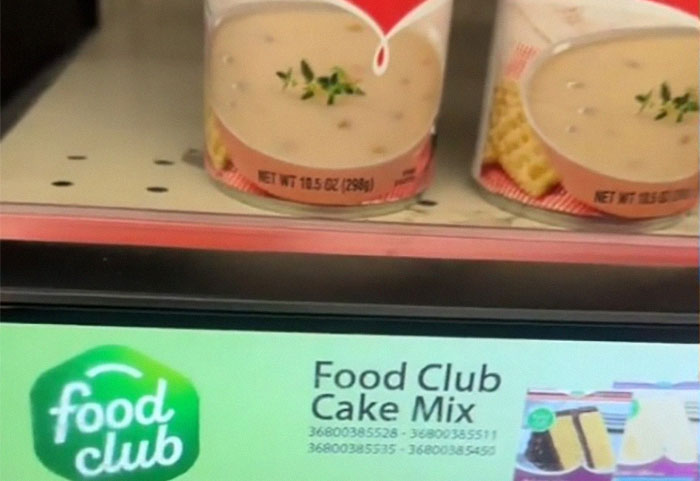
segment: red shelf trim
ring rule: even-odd
[[[468,260],[510,261],[548,263],[600,264],[629,266],[698,267],[698,239],[643,237],[654,241],[649,243],[639,236],[589,235],[572,233],[537,231],[516,231],[496,229],[459,229],[461,235],[450,235],[446,233],[401,226],[390,229],[335,229],[317,225],[295,227],[279,222],[257,225],[244,222],[227,224],[143,219],[108,218],[81,216],[41,215],[5,212],[0,215],[0,238],[7,240],[108,245],[139,246],[228,251],[349,255]]]

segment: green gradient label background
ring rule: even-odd
[[[198,400],[196,391],[187,379],[171,369],[131,349],[118,346],[102,346],[83,353],[43,373],[37,380],[31,392],[35,451],[47,468],[71,480],[82,479],[125,481],[163,481],[172,479],[185,472],[194,464],[199,450]],[[173,437],[183,444],[176,463],[164,466],[159,463],[148,469],[137,469],[132,472],[122,468],[116,473],[104,473],[91,477],[83,476],[76,467],[76,458],[81,450],[87,448],[104,448],[106,431],[114,431],[117,441],[113,457],[114,463],[120,459],[123,443],[131,444],[129,462],[135,459],[141,442],[148,442],[148,461],[156,450],[157,432],[161,424],[142,425],[137,422],[132,411],[132,420],[127,427],[116,430],[110,429],[102,423],[102,428],[92,433],[80,433],[76,424],[77,412],[69,415],[65,441],[56,444],[54,434],[59,422],[56,416],[49,414],[52,409],[59,406],[64,387],[70,383],[81,382],[92,391],[86,400],[76,393],[72,396],[71,403],[96,402],[104,408],[111,402],[118,399],[129,402],[134,407],[143,396],[155,395],[159,381],[165,382],[163,412],[171,411],[173,416],[163,427],[167,432],[168,438]],[[108,364],[124,366],[136,370],[140,376],[136,379],[123,373],[107,373],[91,378],[87,375],[90,369]],[[94,469],[101,464],[101,459],[90,463]],[[155,416],[154,412],[144,413],[151,418]],[[119,416],[124,414],[123,410],[118,410]],[[107,453],[101,452],[99,456],[104,457]]]
[[[194,331],[1,325],[0,332],[0,476],[3,481],[60,481],[59,477],[46,470],[34,454],[30,410],[30,388],[42,373],[96,346],[121,345],[134,349],[182,374],[193,383],[200,401],[200,454],[194,466],[177,480],[194,481],[353,481],[363,480],[440,481],[468,480],[501,481],[511,480],[527,388],[554,388],[572,390],[608,390],[615,381],[678,382],[698,379],[698,346],[513,340],[414,338],[396,337]],[[344,425],[337,421],[325,423],[312,417],[311,405],[315,396],[327,392],[336,394],[339,400],[358,401],[360,389],[337,390],[326,379],[319,390],[314,388],[314,366],[316,361],[333,361],[336,368],[390,370],[408,362],[406,390],[402,392],[379,390],[367,392],[375,400],[396,402],[402,409],[398,423],[356,422],[344,424],[357,427],[397,427],[400,431],[428,427],[459,427],[498,430],[496,457],[409,456],[403,452],[392,456],[372,455],[308,454],[310,426]],[[473,425],[415,424],[410,421],[411,405],[420,392],[415,383],[417,371],[429,363],[450,363],[466,371],[478,371],[484,363],[503,380],[497,393],[448,393],[460,400],[476,404]],[[335,439],[313,439],[317,442],[343,442]],[[408,444],[409,439],[399,439],[397,444]]]

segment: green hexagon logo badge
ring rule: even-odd
[[[199,455],[199,398],[190,380],[170,368],[132,349],[119,346],[104,346],[86,352],[42,374],[35,383],[30,394],[35,453],[42,463],[51,471],[71,481],[168,481],[181,475],[192,467]]]

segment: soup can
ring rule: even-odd
[[[452,0],[206,0],[205,130],[207,171],[218,186],[246,202],[276,210],[365,215],[382,213],[405,207],[427,187],[433,170],[434,128],[441,100]]]
[[[504,208],[539,220],[584,228],[596,224],[617,227],[661,227],[698,204],[698,81],[700,46],[697,0],[504,0],[500,2],[484,106],[480,139],[472,174],[485,197]]]

